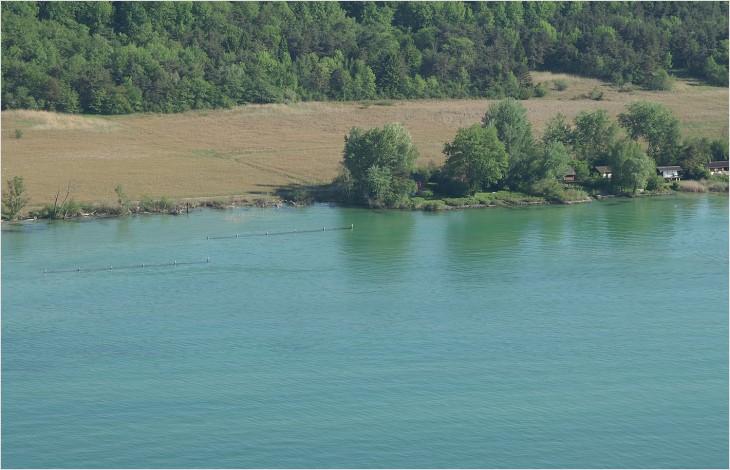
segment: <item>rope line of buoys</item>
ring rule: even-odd
[[[260,233],[250,233],[242,234],[236,233],[235,235],[219,236],[207,236],[206,239],[209,240],[228,239],[247,238],[263,236],[288,235],[308,233],[318,233],[330,231],[335,231],[354,230],[354,224],[349,225],[351,226],[331,228],[324,227],[320,229],[301,230],[293,229],[295,230],[275,232],[268,231]]]
[[[107,267],[83,268],[56,270],[51,270],[45,269],[43,274],[50,274],[80,272],[91,272],[110,271],[134,269],[143,269],[165,267],[173,267],[187,265],[197,265],[210,263],[210,257],[208,257],[206,261],[199,261],[179,262],[175,259],[170,263],[160,263],[154,264],[144,263],[132,265],[117,266],[111,265]]]

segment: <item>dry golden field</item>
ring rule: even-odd
[[[107,117],[76,116],[33,111],[6,111],[2,113],[2,183],[17,175],[24,177],[33,208],[52,201],[58,189],[64,191],[70,179],[72,186],[72,197],[79,202],[111,202],[116,199],[114,188],[120,183],[129,197],[138,200],[141,196],[183,198],[242,196],[246,197],[274,192],[278,188],[296,184],[315,184],[330,182],[338,170],[345,136],[354,125],[366,129],[400,121],[409,130],[420,153],[419,164],[443,161],[442,149],[445,142],[452,140],[458,128],[480,122],[492,102],[485,100],[424,100],[381,103],[304,103],[244,106],[226,110],[199,111],[172,115],[143,114]],[[667,105],[682,122],[684,136],[728,137],[728,89],[709,87],[678,80],[672,92],[619,92],[617,88],[594,80],[558,74],[532,73],[535,82],[564,78],[570,85],[560,93],[550,85],[547,97],[522,102],[538,135],[548,119],[559,112],[572,120],[579,111],[603,108],[612,116],[624,111],[628,102],[639,99],[651,100]],[[581,98],[596,86],[604,93],[602,102]],[[16,129],[22,132],[22,138],[16,138]]]

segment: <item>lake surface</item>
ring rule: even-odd
[[[443,213],[381,212],[319,205],[308,208],[209,210],[182,216],[155,216],[3,226],[2,240],[2,466],[45,468],[246,468],[375,468],[728,467],[728,199],[718,195],[680,195],[657,198],[602,201],[583,205],[492,209]]]

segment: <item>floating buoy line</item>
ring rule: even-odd
[[[210,256],[204,261],[195,261],[179,262],[175,259],[170,263],[158,263],[154,264],[144,263],[139,264],[118,266],[110,265],[107,267],[82,268],[54,270],[44,269],[43,274],[72,273],[110,271],[120,270],[141,269],[181,266],[186,265],[201,265],[210,263]],[[264,236],[287,235],[317,233],[350,230],[354,230],[354,223],[347,227],[343,227],[329,228],[302,230],[271,232],[238,234],[226,236],[207,236],[206,240],[231,239],[246,238]]]
[[[228,239],[257,237],[264,236],[289,235],[311,233],[318,233],[330,231],[354,230],[354,224],[349,225],[351,226],[331,228],[324,227],[321,229],[299,230],[272,232],[268,231],[264,232],[239,234],[223,236],[207,236],[206,239],[209,240]]]
[[[147,269],[165,267],[173,267],[187,265],[193,265],[210,264],[210,257],[208,257],[206,261],[197,261],[179,262],[175,259],[170,263],[155,263],[157,264],[143,263],[139,264],[118,266],[110,265],[107,267],[83,268],[56,270],[51,270],[45,269],[43,275],[61,273],[84,272],[115,271],[116,270],[143,269]]]

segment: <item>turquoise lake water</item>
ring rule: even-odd
[[[209,210],[182,216],[141,216],[132,218],[5,225],[2,234],[2,468],[335,468],[566,468],[728,468],[728,199],[718,195],[678,195],[658,198],[601,201],[583,205],[475,210],[443,213],[381,212],[319,205],[305,208]],[[316,233],[246,236],[296,230]],[[354,224],[354,230],[330,230]]]

